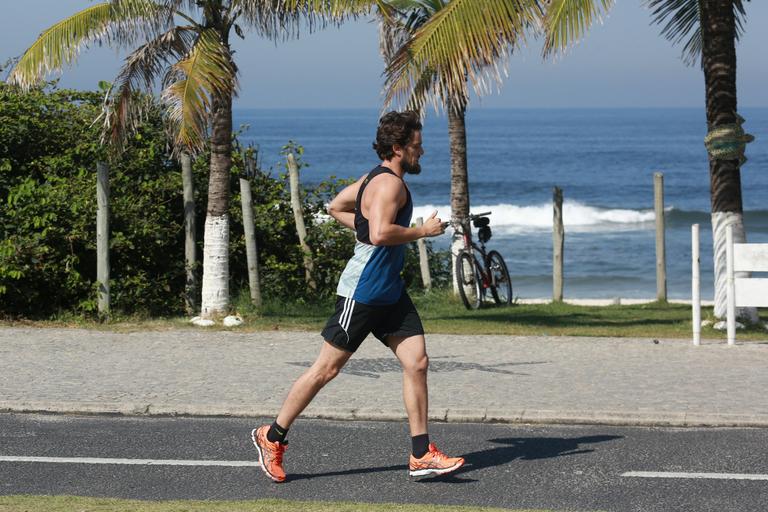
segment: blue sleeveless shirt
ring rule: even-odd
[[[403,269],[406,245],[382,246],[373,246],[370,241],[368,220],[362,214],[361,202],[364,190],[372,179],[381,174],[390,174],[397,176],[394,172],[384,166],[378,166],[370,172],[361,185],[356,199],[355,210],[356,243],[354,253],[342,274],[337,289],[337,295],[350,298],[357,302],[370,305],[387,305],[395,303],[400,299],[404,288],[404,283],[400,275]],[[411,195],[406,185],[407,198],[406,203],[396,214],[395,223],[404,227],[410,227],[413,207]]]

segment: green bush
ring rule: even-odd
[[[23,94],[16,88],[0,82],[0,203],[0,312],[11,316],[47,317],[61,312],[86,313],[96,309],[96,233],[96,162],[108,157],[99,140],[100,125],[94,121],[101,112],[103,93],[58,90],[54,84]],[[112,303],[116,312],[156,314],[178,310],[179,289],[184,286],[183,260],[171,256],[183,242],[179,171],[167,155],[168,143],[163,131],[161,112],[156,108],[151,111],[119,160],[110,164],[111,202],[110,206]]]
[[[111,158],[99,142],[100,126],[93,121],[100,115],[103,92],[83,92],[57,89],[54,83],[24,94],[16,88],[0,82],[0,220],[0,315],[43,319],[60,314],[93,315],[96,309],[96,161],[110,160],[110,251],[112,310],[114,315],[169,316],[184,313],[184,216],[180,166],[169,156],[170,143],[163,127],[163,111],[156,103],[147,114],[144,122],[119,158]],[[259,254],[262,295],[266,298],[295,303],[326,302],[334,296],[338,278],[354,248],[354,233],[335,222],[315,221],[325,214],[325,205],[347,182],[333,177],[318,186],[301,190],[309,243],[313,253],[317,291],[307,287],[290,201],[290,194],[284,170],[258,170],[249,178],[253,192],[255,227]],[[247,265],[238,179],[243,175],[243,151],[235,144],[231,177],[230,230],[230,269],[232,297],[248,286]],[[208,181],[208,154],[201,154],[193,161],[198,252],[201,261]],[[447,284],[450,270],[446,253],[434,252],[428,243],[434,284]],[[404,279],[409,287],[421,289],[417,250],[412,243],[407,252]],[[296,153],[300,166],[304,166],[302,148],[291,141],[284,150]],[[202,268],[197,265],[198,283]]]

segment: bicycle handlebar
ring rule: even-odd
[[[492,212],[488,211],[489,212],[485,212],[476,214],[470,214],[467,218],[468,222],[474,220],[478,218],[485,217],[491,215]],[[453,221],[443,221],[442,225],[444,229],[451,225],[452,225],[456,224],[461,225],[461,221],[456,223]]]

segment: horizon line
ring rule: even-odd
[[[705,105],[700,106],[523,106],[478,106],[472,107],[471,104],[468,110],[476,109],[489,110],[609,110],[622,109],[627,110],[664,109],[678,109],[697,110],[705,108]],[[233,106],[233,109],[240,110],[381,110],[377,107],[367,106],[357,106],[351,107],[343,106]],[[742,105],[738,109],[763,109],[768,108],[768,105]],[[427,112],[436,112],[431,107]]]

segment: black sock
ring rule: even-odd
[[[275,421],[270,427],[267,433],[267,440],[271,442],[279,442],[284,445],[288,430],[288,429],[282,427]]]
[[[421,458],[427,453],[429,444],[429,434],[422,434],[420,435],[414,436],[411,438],[412,442],[412,453],[415,458]]]

